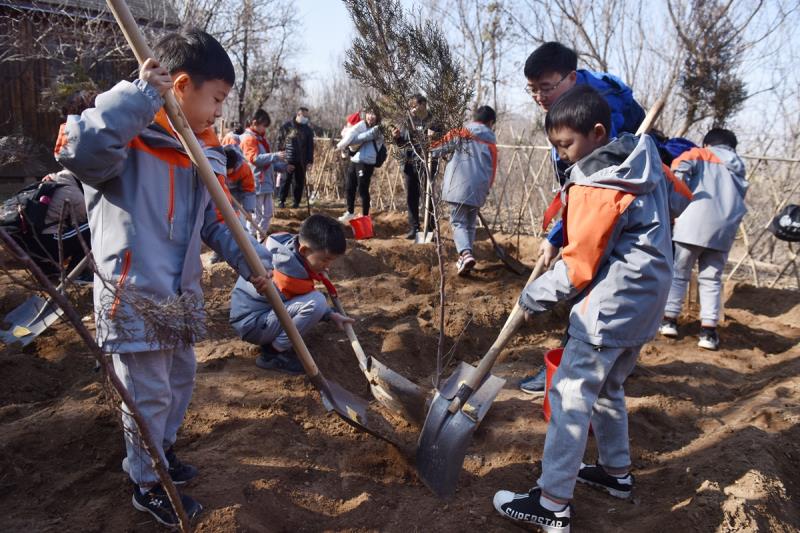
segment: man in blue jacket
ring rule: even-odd
[[[527,59],[524,68],[524,74],[527,80],[526,91],[546,113],[560,96],[577,85],[589,85],[605,98],[611,110],[611,124],[608,138],[612,139],[626,132],[635,133],[645,116],[644,110],[635,100],[631,89],[617,77],[607,73],[590,71],[577,68],[577,55],[575,51],[558,42],[547,42],[532,52]],[[562,224],[560,220],[554,226],[545,240],[541,243],[539,253],[545,257],[545,265],[549,266],[563,245]],[[545,373],[543,366],[536,375],[522,380],[520,387],[522,391],[531,394],[540,394],[544,393]],[[560,185],[564,184],[567,165],[559,158],[554,148],[551,152],[556,176]]]

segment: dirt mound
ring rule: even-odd
[[[261,371],[252,363],[258,348],[238,340],[227,323],[230,290],[237,276],[224,264],[215,264],[203,274],[211,337],[197,346],[198,368],[196,391],[177,446],[182,459],[201,468],[201,477],[186,489],[207,507],[197,525],[197,531],[465,531],[506,531],[513,527],[493,511],[490,498],[498,488],[524,490],[536,483],[546,427],[541,415],[541,400],[518,392],[517,381],[540,366],[544,352],[558,345],[567,315],[563,307],[525,326],[493,373],[508,380],[473,439],[455,500],[440,502],[421,485],[408,458],[389,444],[354,429],[326,410],[308,379]],[[798,468],[800,464],[800,302],[796,292],[767,290],[743,285],[734,287],[726,306],[728,319],[720,329],[722,350],[708,353],[695,347],[699,327],[694,310],[682,317],[680,339],[657,339],[644,348],[638,367],[626,385],[637,490],[630,502],[613,500],[579,485],[576,492],[575,530],[648,532],[668,528],[704,531],[797,531],[800,527]],[[6,346],[0,355],[0,517],[0,531],[153,531],[153,521],[129,507],[130,487],[119,467],[124,452],[118,415],[93,370],[93,363],[70,328],[59,322],[25,351]],[[331,273],[366,351],[421,385],[428,387],[434,378],[439,286],[433,247],[404,240],[405,216],[378,212],[374,217],[378,239],[349,243],[348,251]],[[445,377],[459,360],[476,361],[492,343],[525,280],[502,268],[484,232],[479,231],[476,270],[467,279],[454,276],[455,250],[446,240],[448,298],[445,351],[451,356]],[[370,393],[345,336],[325,323],[311,332],[306,341],[326,376],[365,398]],[[5,313],[27,297],[7,276],[2,276],[0,307]],[[307,211],[301,209],[282,212],[274,227],[295,232]],[[536,239],[500,236],[501,242],[523,250],[523,258],[532,263]],[[400,424],[397,437],[412,442],[419,428]],[[597,457],[592,443],[586,460]],[[338,217],[342,208],[325,210]]]

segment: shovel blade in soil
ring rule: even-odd
[[[488,374],[478,388],[455,414],[451,414],[448,409],[460,386],[476,368],[468,364],[462,362],[457,369],[435,394],[419,439],[416,460],[418,475],[425,485],[440,498],[448,498],[454,495],[465,456],[473,433],[488,411],[495,398],[505,383],[504,379]]]
[[[396,438],[389,434],[391,426],[387,421],[381,419],[377,423],[368,416],[369,402],[346,390],[335,382],[326,380],[324,388],[320,387],[323,404],[329,411],[333,411],[345,422],[356,429],[370,434],[395,446],[402,449]]]
[[[427,391],[373,358],[370,362],[370,368],[365,372],[367,376],[373,396],[379,403],[406,419],[421,426],[424,419],[429,395]]]
[[[433,242],[433,231],[427,232],[417,232],[415,239],[415,244],[429,244]]]
[[[59,307],[38,296],[33,296],[12,311],[3,320],[11,326],[8,330],[0,330],[0,340],[7,345],[17,344],[23,347],[28,345],[51,325],[57,321],[63,313]]]

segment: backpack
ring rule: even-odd
[[[775,235],[778,239],[791,242],[800,242],[800,205],[789,204],[776,216],[773,219],[769,227],[769,231]]]
[[[372,143],[376,151],[376,161],[374,165],[375,168],[380,168],[385,162],[388,156],[388,152],[385,144],[382,144],[380,148],[378,148],[376,143],[373,139]]]
[[[26,234],[39,233],[45,228],[44,221],[51,201],[56,189],[64,185],[50,181],[42,181],[28,185],[0,204],[0,226],[13,233],[22,233]]]

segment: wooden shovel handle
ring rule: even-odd
[[[177,132],[178,137],[198,171],[201,179],[209,191],[217,209],[221,212],[223,218],[254,276],[259,277],[267,275],[266,270],[234,211],[196,137],[189,125],[173,93],[169,90],[164,96],[166,112]],[[282,326],[286,332],[306,372],[313,381],[327,389],[324,379],[318,376],[320,372],[294,323],[288,313],[275,287],[270,282],[265,296],[276,313]],[[124,0],[107,0],[107,4],[118,23],[139,64],[154,56]],[[323,390],[326,394],[330,395],[330,390]]]
[[[511,313],[496,340],[481,360],[477,368],[459,388],[458,392],[448,407],[448,411],[453,414],[457,412],[472,394],[491,369],[499,355],[524,321],[524,313],[517,302],[512,309]],[[544,258],[540,257],[536,264],[534,269],[526,284],[528,284],[540,276],[545,271]]]
[[[359,341],[351,324],[345,322],[344,329],[348,338],[361,366],[365,370],[369,370],[370,363],[370,359],[364,351]],[[344,316],[348,316],[344,310],[338,297],[328,293],[334,305],[336,311]]]

